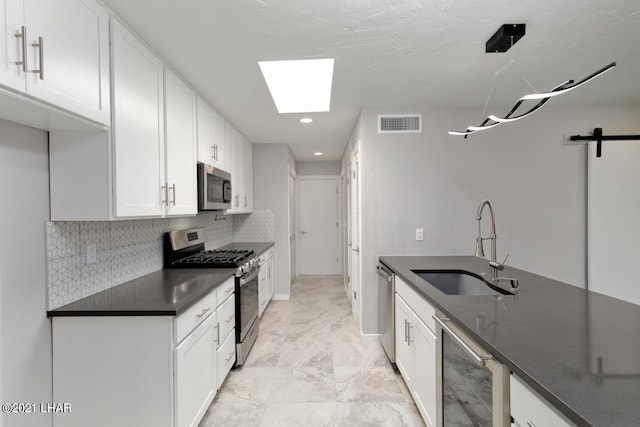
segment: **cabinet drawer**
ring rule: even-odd
[[[235,362],[236,356],[235,327],[217,350],[217,388],[219,389]]]
[[[219,305],[223,303],[230,296],[234,293],[235,289],[235,277],[232,276],[226,281],[216,289],[217,297],[217,301]]]
[[[396,274],[395,279],[395,291],[420,318],[434,334],[436,330],[435,322],[432,317],[435,313],[435,309],[421,296],[400,278]]]
[[[564,427],[575,426],[569,421],[559,412],[540,397],[519,379],[513,375],[510,376],[511,400],[511,411],[514,422],[511,425],[515,427]]]
[[[176,318],[176,341],[179,343],[195,328],[210,315],[214,313],[217,305],[216,292],[214,291],[197,302],[185,312]]]
[[[217,344],[219,348],[222,343],[226,338],[230,332],[234,329],[235,325],[235,295],[233,295],[225,301],[218,309],[217,314],[218,323],[219,327],[219,341]]]

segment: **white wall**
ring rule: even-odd
[[[303,176],[312,175],[320,176],[329,175],[340,175],[342,167],[340,161],[297,161],[296,164],[296,169],[297,175]]]
[[[498,258],[502,260],[510,252],[507,264],[582,287],[586,281],[586,146],[570,146],[562,143],[571,134],[588,134],[597,126],[610,134],[637,133],[639,107],[566,108],[557,103],[547,106],[527,119],[474,134],[467,139],[447,135],[448,130],[458,130],[479,122],[479,109],[426,109],[421,111],[424,121],[422,134],[378,135],[376,127],[377,114],[404,112],[364,110],[361,119],[362,205],[363,333],[375,333],[377,328],[377,300],[375,264],[379,255],[473,255],[477,231],[476,210],[480,200],[491,199],[496,216]],[[425,229],[425,241],[414,241],[417,227]]]
[[[21,402],[46,403],[52,401],[51,343],[50,323],[46,316],[46,310],[45,223],[49,216],[48,145],[47,133],[0,119],[0,183],[2,183],[0,209],[0,303],[0,334],[2,402]],[[50,426],[53,418],[47,414],[2,414],[2,424],[6,427]]]
[[[275,298],[288,299],[290,292],[289,274],[290,268],[289,244],[288,240],[289,232],[288,218],[289,214],[288,201],[288,179],[289,175],[290,151],[286,144],[253,144],[253,178],[254,210],[270,210],[274,215],[274,244]]]

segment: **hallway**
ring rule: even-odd
[[[261,319],[259,337],[244,367],[232,370],[199,427],[244,426],[424,426],[420,416],[399,374],[394,373],[379,343],[366,343],[361,340],[345,291],[342,276],[300,276],[292,283],[290,301],[272,301]]]

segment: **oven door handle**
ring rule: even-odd
[[[247,277],[243,276],[240,277],[240,284],[241,288],[243,286],[254,279],[258,276],[260,270],[260,266],[257,266],[252,273],[250,273]]]
[[[480,365],[485,367],[486,361],[492,359],[493,357],[489,355],[480,355],[474,350],[460,337],[445,323],[450,320],[447,318],[440,319],[435,313],[432,317],[439,325],[442,329],[446,332]]]

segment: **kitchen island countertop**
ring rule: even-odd
[[[412,270],[450,270],[467,271],[489,278],[488,260],[469,256],[383,256],[379,259],[434,306],[450,318],[474,339],[574,423],[580,426],[622,427],[640,425],[640,306],[507,266],[500,276],[518,278],[520,291],[514,296],[475,296],[445,295],[416,275]],[[508,282],[499,282],[503,286],[509,288]]]

